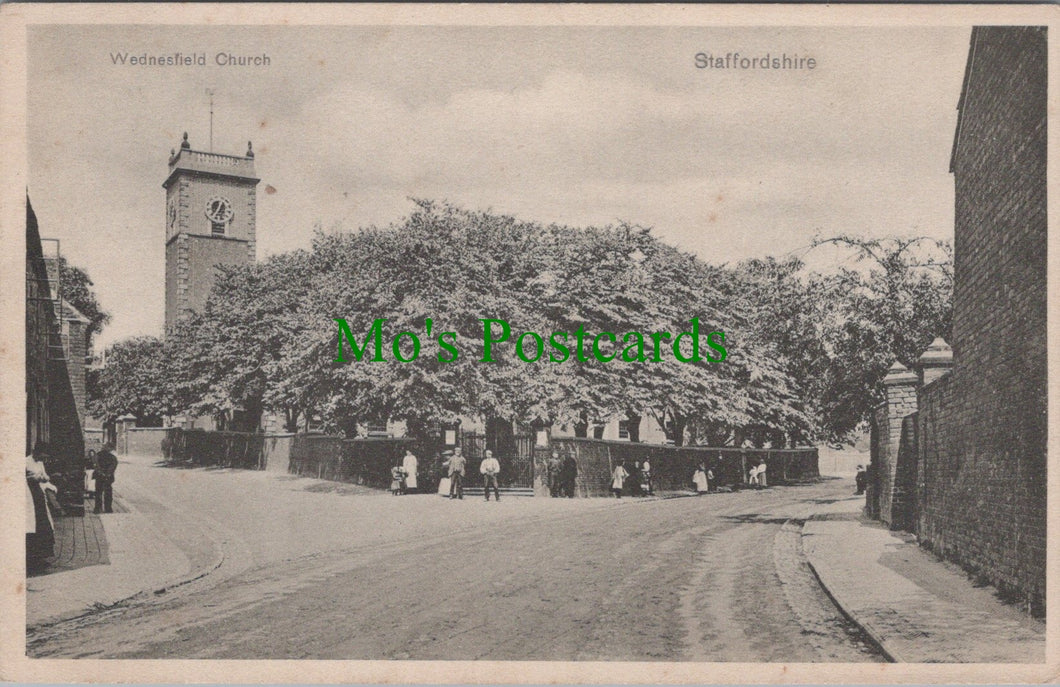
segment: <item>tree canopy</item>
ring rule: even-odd
[[[948,246],[935,244],[939,264],[925,265],[922,241],[834,238],[868,266],[825,274],[808,271],[800,260],[764,258],[730,267],[711,265],[658,239],[647,229],[627,224],[582,228],[529,222],[489,211],[475,212],[443,203],[417,201],[413,212],[397,224],[316,235],[310,249],[281,254],[252,265],[222,268],[206,306],[171,330],[165,342],[136,340],[111,347],[117,367],[141,360],[137,375],[159,375],[161,379],[140,384],[140,400],[128,399],[121,369],[101,380],[107,408],[148,413],[244,413],[253,427],[264,411],[283,413],[291,431],[300,416],[319,415],[330,428],[352,432],[357,423],[404,420],[412,427],[467,416],[570,425],[578,431],[613,420],[644,416],[658,421],[676,443],[779,445],[848,437],[868,415],[886,369],[895,356],[907,365],[934,336],[948,334],[951,279],[945,278]],[[548,337],[552,332],[677,333],[691,331],[691,318],[699,320],[701,347],[710,331],[724,331],[725,362],[681,362],[671,352],[654,362],[649,337],[646,360],[622,360],[623,341],[603,342],[613,361],[575,360],[574,340],[567,340],[571,358],[556,363]],[[483,318],[509,322],[510,339],[492,349],[492,362],[483,362]],[[343,344],[335,318],[343,319],[365,356],[358,362],[336,362]],[[517,357],[517,338],[526,331],[544,337],[543,356],[531,363]],[[376,361],[369,335],[379,318],[383,355]],[[419,356],[412,362],[413,338],[420,342]],[[678,348],[688,358],[691,335]],[[148,353],[159,354],[162,363],[146,363]],[[525,343],[532,355],[536,343],[529,334]]]

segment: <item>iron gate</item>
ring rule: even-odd
[[[467,483],[477,485],[481,480],[479,469],[487,449],[491,450],[500,464],[498,483],[500,487],[533,487],[534,467],[533,452],[535,437],[531,434],[515,434],[504,438],[477,431],[461,431],[460,439],[462,450],[467,459],[466,475]]]

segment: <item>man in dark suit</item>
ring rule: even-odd
[[[570,498],[575,497],[576,485],[576,481],[578,469],[577,464],[573,456],[567,455],[563,461],[561,469],[561,495]]]
[[[118,461],[113,452],[115,446],[111,443],[106,443],[96,456],[97,463],[94,474],[95,486],[95,504],[94,513],[112,513],[113,484]]]

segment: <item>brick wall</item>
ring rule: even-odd
[[[81,492],[83,487],[84,441],[82,430],[83,404],[79,410],[74,387],[80,388],[83,397],[83,345],[81,351],[80,380],[71,377],[69,350],[59,351],[56,346],[66,344],[64,328],[48,285],[48,276],[37,219],[27,197],[26,294],[26,447],[28,453],[38,441],[49,442],[51,456],[45,463],[47,471],[58,488],[60,501],[73,512],[82,505]]]
[[[892,529],[915,532],[919,510],[918,495],[918,437],[917,424],[918,412],[902,418],[901,423],[895,469],[892,484],[890,517],[889,524]]]
[[[48,291],[48,278],[36,216],[27,197],[26,260],[25,379],[26,401],[26,454],[30,453],[37,441],[48,441],[50,437],[48,351],[50,329],[57,326]]]
[[[610,496],[611,474],[616,464],[623,463],[628,467],[648,459],[651,465],[654,489],[658,491],[679,491],[692,489],[692,476],[700,462],[705,462],[714,473],[717,485],[734,486],[746,483],[748,470],[761,461],[766,462],[768,484],[777,484],[819,477],[817,449],[749,449],[690,446],[682,447],[568,437],[554,438],[551,448],[563,458],[571,454],[579,465],[576,489],[579,496]],[[536,469],[543,472],[546,466],[539,464]]]
[[[167,450],[167,436],[171,441],[177,430],[173,428],[152,427],[148,428],[129,427],[125,431],[123,444],[119,449],[129,455],[162,458],[168,459]]]
[[[908,513],[900,510],[910,508],[908,488],[909,460],[914,461],[912,470],[915,474],[915,452],[901,454],[904,419],[917,411],[917,376],[897,362],[885,378],[886,400],[875,411],[871,420],[871,484],[866,496],[868,516],[878,518],[894,529],[902,529],[909,520]]]
[[[67,361],[67,368],[70,378],[71,387],[80,423],[83,427],[86,415],[86,377],[85,360],[87,352],[86,321],[74,312],[68,312],[64,327],[63,343]]]
[[[952,159],[955,187],[955,275],[952,373],[921,388],[917,424],[920,457],[918,533],[924,545],[955,561],[1036,612],[1044,612],[1046,516],[1046,30],[1033,27],[982,27],[974,28]]]

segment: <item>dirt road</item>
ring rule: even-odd
[[[195,497],[205,500],[199,516],[224,525],[238,564],[153,598],[123,605],[75,620],[29,630],[30,656],[119,658],[619,660],[784,661],[876,661],[881,659],[824,595],[802,558],[798,521],[851,487],[844,481],[670,500],[587,502],[545,499],[450,502],[433,496],[387,497],[297,492],[300,509],[272,493],[273,506],[244,521],[245,509],[214,497],[210,489],[230,490],[239,476],[196,474],[171,485],[172,471],[143,468],[125,474],[137,478],[158,508],[194,505]],[[285,519],[261,523],[264,513],[279,510]],[[327,533],[347,532],[355,526],[360,535],[328,539]],[[308,544],[298,527],[320,538]],[[321,513],[307,512],[322,501]]]

